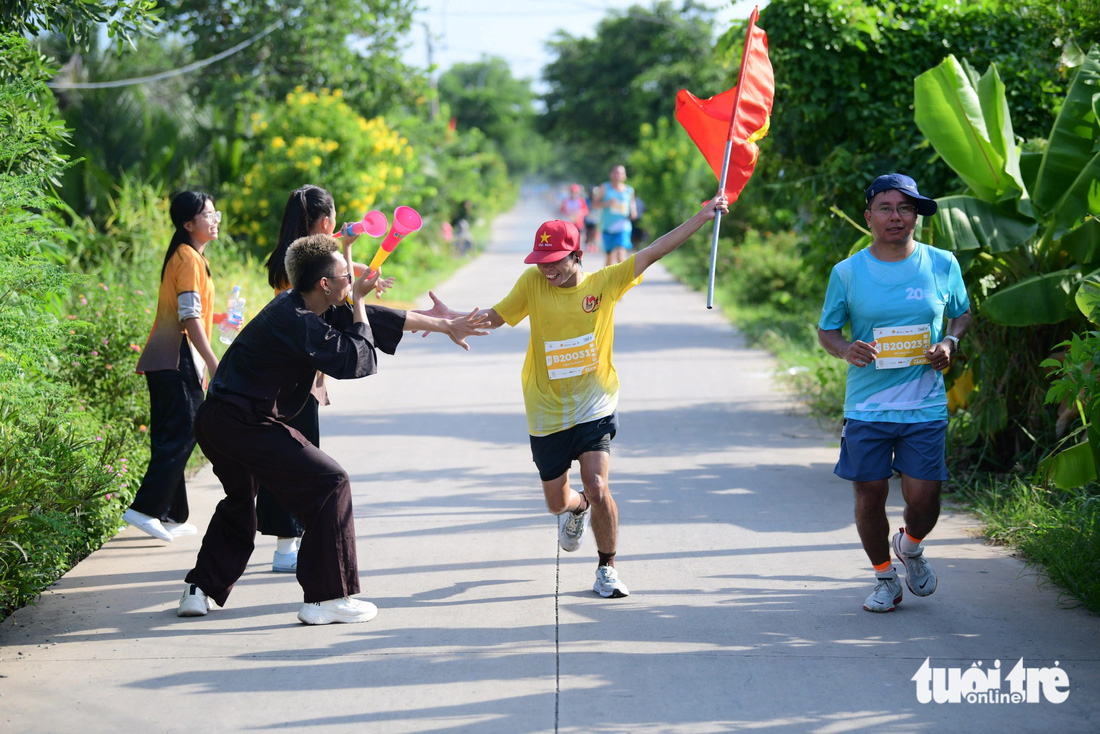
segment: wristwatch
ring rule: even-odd
[[[951,340],[953,343],[955,348],[957,349],[960,341],[959,337],[947,333],[944,337],[945,340]]]

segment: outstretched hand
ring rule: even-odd
[[[451,319],[462,316],[463,314],[452,309],[445,304],[430,290],[428,294],[434,305],[429,309],[419,309],[413,310],[413,312],[427,316],[445,319]],[[427,337],[430,332],[424,331],[421,337]]]
[[[475,308],[467,314],[460,314],[453,318],[447,318],[445,331],[454,343],[469,351],[469,346],[464,339],[470,336],[484,336],[490,332],[482,329],[488,328],[489,320],[488,314],[479,314],[479,309]]]

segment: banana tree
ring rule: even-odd
[[[1100,224],[1092,217],[1100,213],[1100,92],[1100,47],[1092,47],[1078,69],[1049,136],[1046,148],[1036,159],[1024,160],[1018,155],[1003,84],[993,64],[980,78],[967,62],[951,56],[915,79],[915,122],[937,152],[970,188],[966,194],[939,199],[940,213],[931,221],[931,240],[938,246],[956,251],[964,268],[981,259],[988,264],[1000,254],[1014,252],[1023,258],[999,258],[1010,277],[994,278],[997,287],[982,300],[982,315],[996,323],[1011,327],[1056,323],[1080,314],[1072,301],[1083,274],[1100,266]]]
[[[1093,47],[1080,63],[1042,152],[1021,155],[1018,151],[1002,83],[993,65],[980,77],[966,61],[951,56],[915,79],[915,122],[937,152],[968,186],[964,194],[938,199],[940,213],[925,225],[925,239],[940,247],[953,250],[968,273],[978,316],[1003,327],[1031,327],[1100,318],[1095,309],[1100,288],[1100,197],[1100,47]],[[1079,409],[1083,426],[1072,441],[1084,434],[1086,439],[1048,457],[1042,464],[1048,478],[1060,486],[1075,486],[1100,476],[1100,410],[1090,411],[1093,401],[1075,399],[1063,379],[1062,389],[1049,391],[1046,399],[1065,401]],[[1072,365],[1071,342],[1065,342],[1068,363]],[[1064,363],[1052,359],[1042,364],[1051,368]]]

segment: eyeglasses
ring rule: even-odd
[[[899,216],[908,217],[915,215],[918,209],[913,205],[907,204],[901,204],[896,207],[896,211]],[[875,214],[884,217],[888,217],[895,211],[895,207],[886,205],[875,206],[872,210]]]
[[[346,278],[349,284],[353,282],[354,276],[350,273],[343,274],[334,274],[331,279],[342,279]]]
[[[202,217],[211,225],[219,224],[222,219],[222,213],[218,210],[213,212],[205,212],[201,213],[196,217]]]

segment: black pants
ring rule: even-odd
[[[256,501],[258,529],[261,534],[283,538],[302,537],[304,527],[298,517],[280,506],[270,491],[262,483],[258,490]],[[319,447],[319,403],[314,396],[310,395],[305,406],[299,414],[287,421],[286,425],[297,430],[315,446]]]
[[[318,602],[352,595],[359,592],[357,557],[350,478],[338,463],[284,423],[252,416],[214,397],[203,404],[195,418],[195,437],[221,482],[226,496],[217,506],[209,524],[194,568],[188,574],[185,582],[195,584],[221,606],[242,574],[253,551],[257,522],[254,500],[259,483],[264,483],[279,504],[300,517],[305,530],[299,552],[296,576],[304,592],[304,602]]]
[[[182,340],[178,370],[159,370],[146,373],[150,397],[151,412],[149,430],[151,449],[149,465],[130,509],[164,521],[182,523],[188,519],[189,511],[186,492],[185,471],[187,463],[196,443],[193,430],[194,417],[203,400],[203,391],[192,357],[187,339]]]

